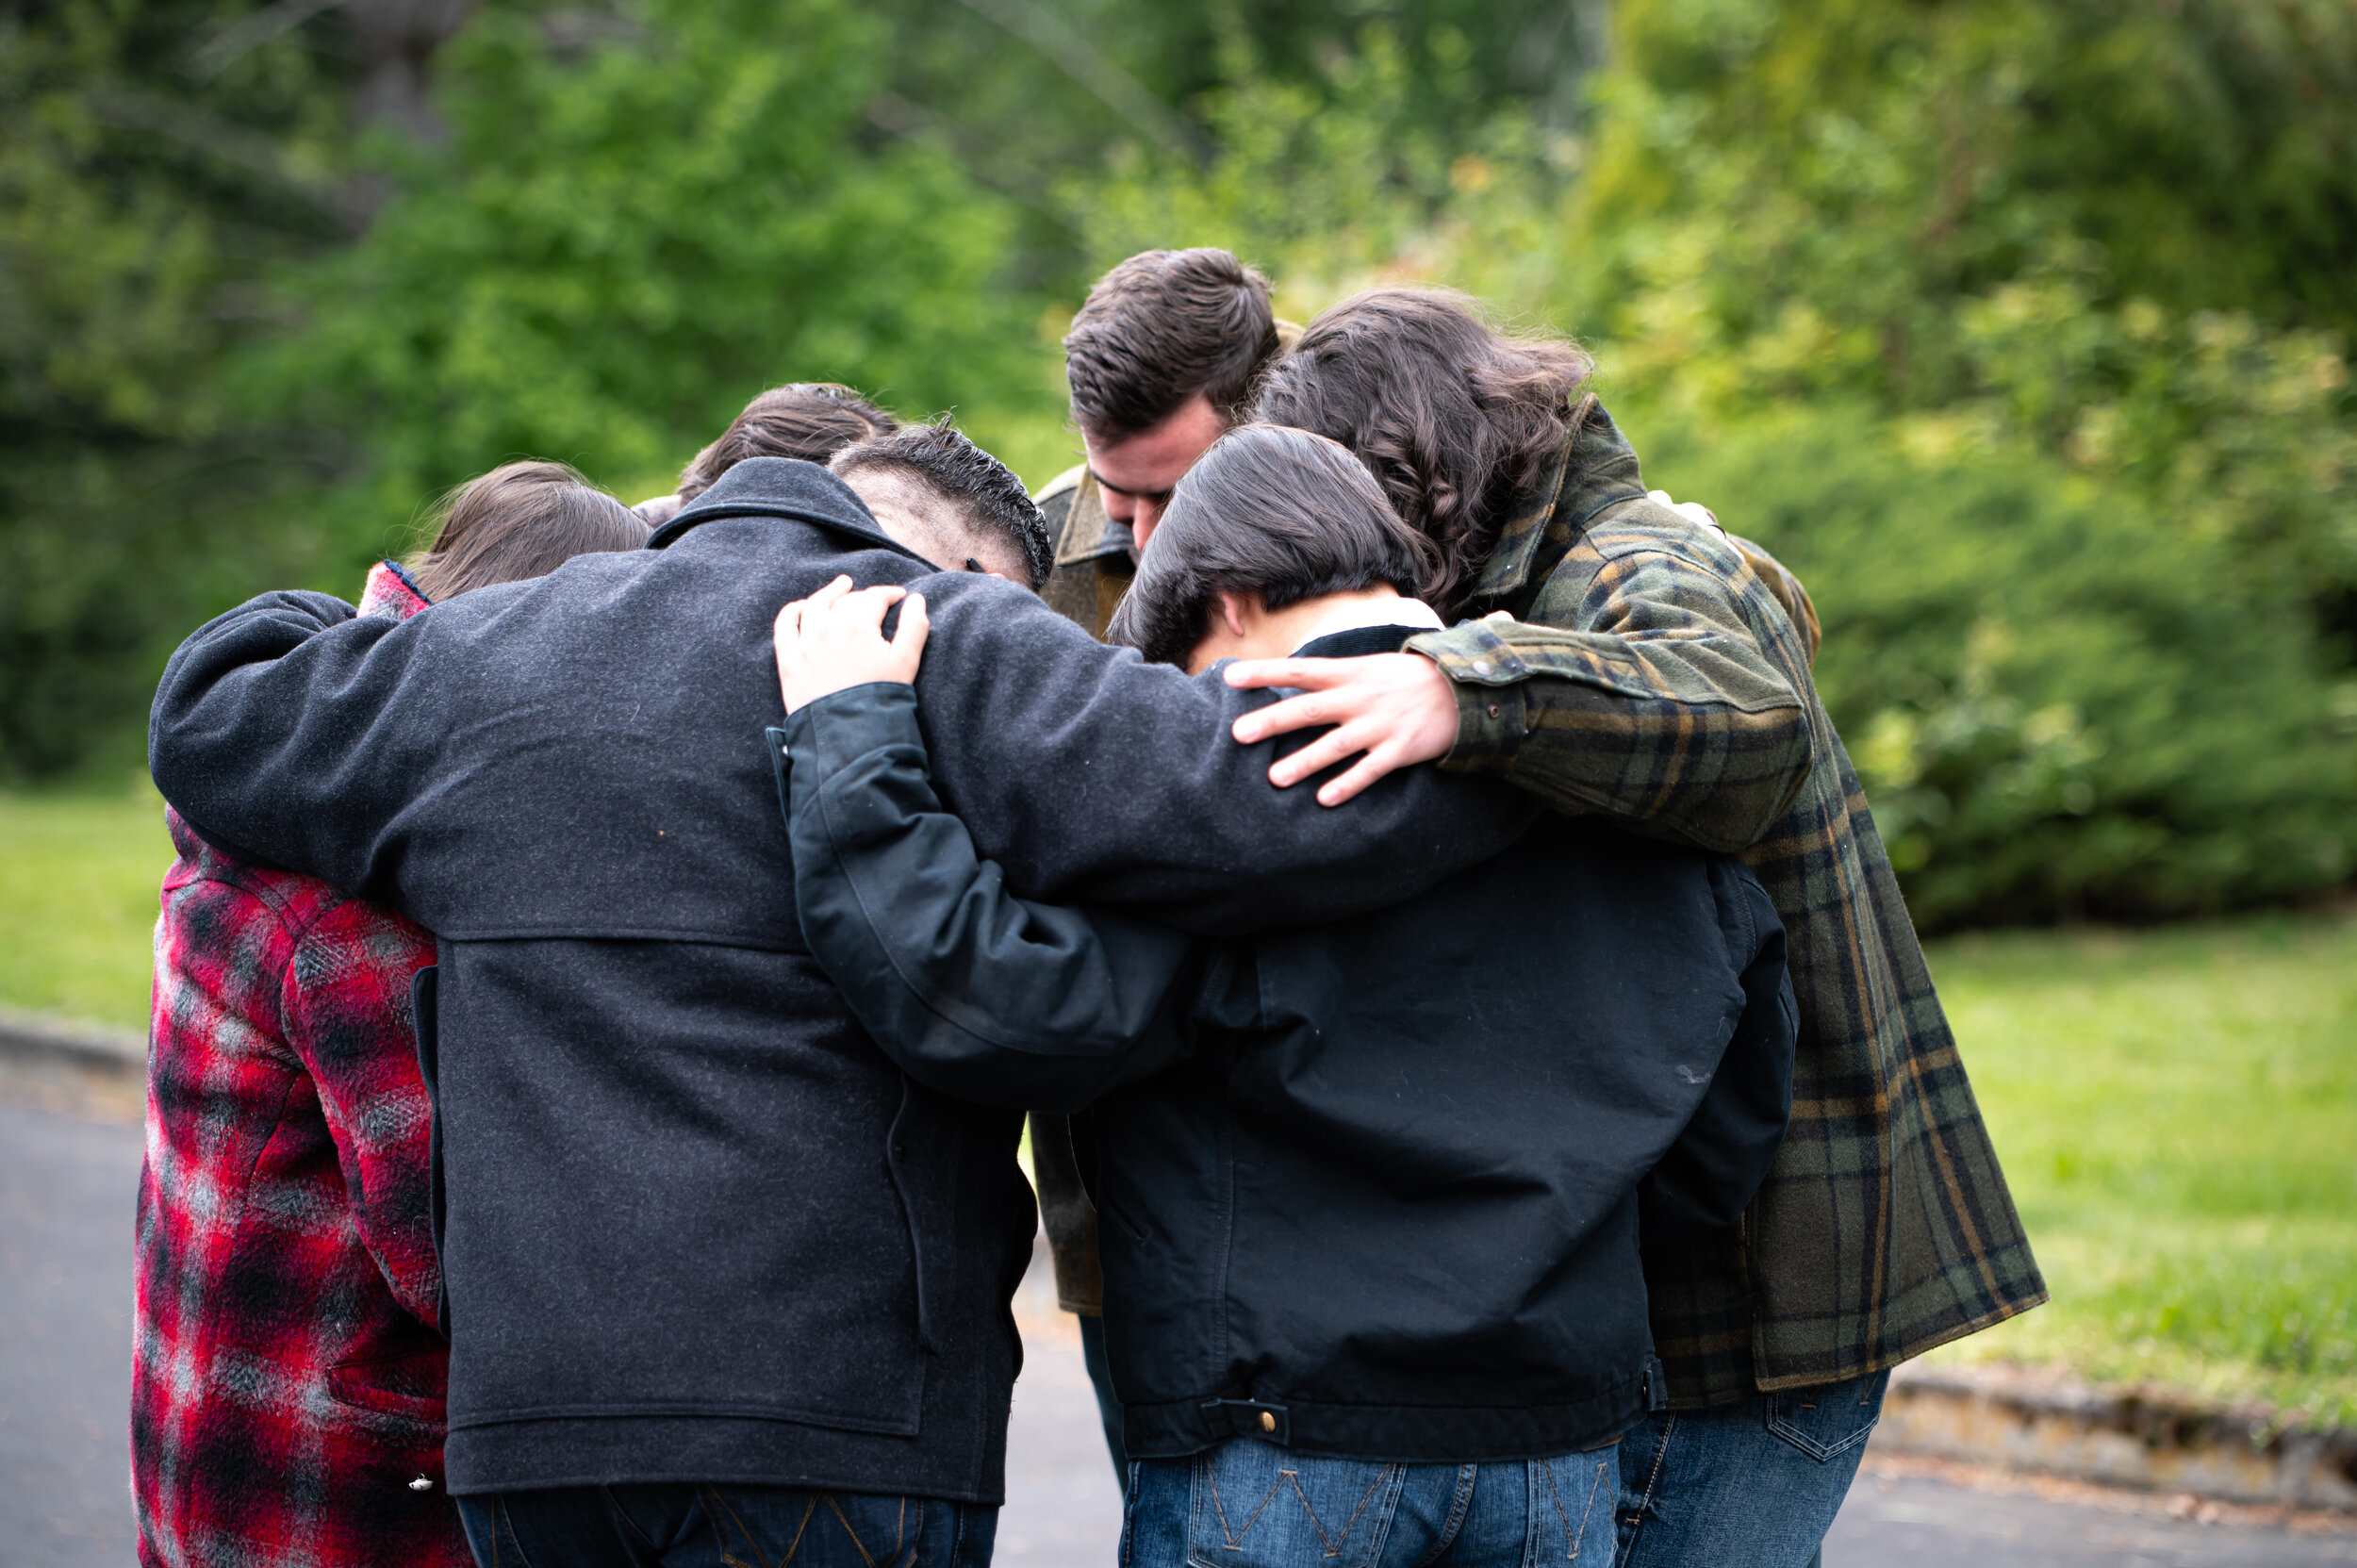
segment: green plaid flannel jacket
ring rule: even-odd
[[[1648,1259],[1655,1334],[1678,1409],[1722,1402],[1753,1392],[1829,1383],[1881,1369],[2036,1305],[2047,1297],[1857,777],[1809,678],[1809,643],[1735,541],[1646,499],[1635,454],[1600,408],[1508,523],[1461,616],[1508,613],[1410,639],[1450,677],[1459,701],[1459,736],[1442,767],[1499,773],[1566,812],[1606,815],[1645,833],[1741,855],[1761,879],[1785,921],[1801,1017],[1792,1121],[1770,1177],[1726,1247]]]

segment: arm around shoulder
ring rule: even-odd
[[[414,759],[384,718],[385,701],[407,672],[418,623],[354,618],[354,607],[326,594],[283,591],[260,596],[200,627],[172,657],[150,712],[149,758],[152,776],[164,798],[206,838],[258,863],[304,872],[369,897],[389,896],[379,876],[383,834]]]
[[[805,940],[876,1042],[910,1076],[943,1094],[1012,1108],[1075,1110],[1113,1087],[1162,1069],[1183,1050],[1184,978],[1197,966],[1195,945],[1177,932],[1120,916],[1017,899],[933,791],[911,686],[873,683],[836,692],[799,708],[773,736],[793,850],[796,903]]]
[[[1501,774],[1560,810],[1608,817],[1711,851],[1740,852],[1773,829],[1807,780],[1814,747],[1808,707],[1788,669],[1767,650],[1725,579],[1705,566],[1666,551],[1644,551],[1587,567],[1575,582],[1568,561],[1525,621],[1487,618],[1418,636],[1408,647],[1435,660],[1457,689],[1459,731],[1443,767]]]

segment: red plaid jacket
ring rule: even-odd
[[[145,1160],[139,1207],[131,1443],[140,1560],[152,1568],[319,1568],[365,1563],[473,1568],[440,1476],[448,1345],[434,1328],[441,1286],[430,1225],[429,1106],[417,1062],[409,1002],[411,976],[434,958],[432,934],[398,916],[303,877],[249,867],[211,849],[173,815],[168,821],[180,857],[164,880],[157,935]],[[373,570],[362,612],[407,615],[425,603],[395,569]]]

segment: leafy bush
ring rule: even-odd
[[[2357,859],[2357,682],[2328,668],[2311,635],[2297,583],[2250,572],[2232,536],[2155,526],[2134,493],[2018,449],[1911,455],[1907,425],[1855,408],[1814,408],[1652,446],[1649,477],[1710,504],[1729,526],[1762,540],[1807,582],[1825,623],[1816,679],[1859,771],[1917,920],[1928,928],[2071,915],[2149,918],[2299,894],[2338,882]]]

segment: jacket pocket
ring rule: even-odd
[[[338,1363],[327,1369],[328,1393],[337,1403],[442,1430],[446,1420],[447,1352],[437,1349],[373,1361]]]
[[[438,1085],[438,965],[426,965],[414,973],[411,983],[412,1016],[420,1071],[429,1106],[429,1215],[431,1241],[436,1254],[437,1275],[441,1279],[434,1327],[447,1335],[450,1326],[449,1296],[444,1260],[447,1202],[442,1145],[442,1122]]]
[[[1821,1463],[1863,1444],[1878,1421],[1889,1374],[1882,1372],[1835,1384],[1782,1391],[1767,1395],[1767,1427],[1772,1433]]]
[[[926,1355],[940,1354],[940,1316],[947,1308],[955,1266],[950,1245],[954,1209],[955,1133],[940,1117],[926,1114],[926,1092],[903,1076],[901,1102],[888,1132],[887,1161],[910,1246],[918,1345]],[[927,1214],[925,1196],[931,1197],[943,1212]]]

